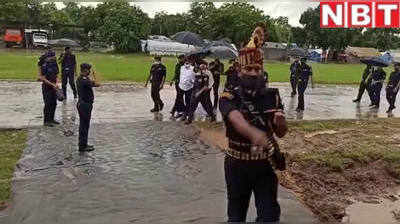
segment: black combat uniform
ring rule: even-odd
[[[300,70],[300,63],[297,61],[296,61],[292,63],[290,67],[290,81],[292,89],[291,97],[292,95],[292,97],[296,95],[297,93],[297,88],[299,76]]]
[[[151,96],[154,103],[154,111],[160,111],[163,109],[164,105],[160,97],[160,91],[163,80],[165,80],[166,74],[166,68],[163,64],[159,63],[154,63],[151,68],[150,72],[151,76]]]
[[[55,115],[55,111],[57,106],[57,98],[56,89],[54,89],[54,87],[47,84],[43,82],[42,85],[42,91],[44,103],[45,104],[44,109],[44,123],[46,124],[51,123],[55,123],[54,119]],[[57,74],[59,73],[59,69],[56,61],[45,61],[47,60],[42,58],[41,60],[40,58],[38,65],[41,66],[42,75],[49,81],[55,84],[57,83]],[[50,54],[48,55],[52,56],[54,55]]]
[[[372,96],[372,105],[378,108],[380,104],[380,95],[384,80],[386,79],[386,74],[382,68],[377,68],[372,74],[372,80],[370,85]]]
[[[185,111],[184,98],[184,92],[183,90],[179,88],[180,74],[181,68],[184,64],[184,62],[178,62],[175,67],[175,73],[174,77],[172,81],[175,82],[176,96],[175,102],[173,108],[171,112],[172,116],[175,112],[178,112],[179,115],[183,115]]]
[[[400,81],[400,71],[395,71],[391,73],[386,89],[386,97],[388,102],[390,106],[389,107],[388,112],[389,112],[396,108],[395,107],[396,97],[399,89],[398,88]]]
[[[225,88],[233,88],[233,86],[236,86],[240,84],[240,79],[236,70],[234,66],[230,66],[226,72],[225,73],[225,74],[227,77],[225,85]]]
[[[312,76],[312,68],[308,65],[305,63],[301,63],[300,66],[298,81],[298,105],[297,110],[304,110],[304,94],[307,87],[310,76]]]
[[[75,77],[74,79],[75,74],[76,62],[76,58],[74,54],[68,53],[70,54],[62,54],[60,57],[61,61],[62,73],[62,88],[65,99],[67,98],[67,85],[68,81],[73,93],[75,98],[77,97],[77,93],[75,83]]]
[[[241,112],[246,120],[253,126],[267,133],[270,139],[273,138],[273,131],[271,127],[274,113],[283,109],[278,89],[264,89],[263,93],[255,97],[251,97],[246,95],[240,86],[236,86],[232,88],[226,88],[221,96],[220,103],[220,108],[226,127],[226,135],[229,140],[229,149],[226,150],[225,165],[225,177],[227,186],[228,206],[228,222],[245,222],[251,194],[254,193],[255,197],[255,203],[257,210],[257,222],[278,222],[280,218],[280,207],[277,200],[278,184],[278,179],[271,165],[269,158],[270,149],[265,149],[259,154],[254,155],[251,152],[252,143],[235,130],[228,117],[229,113],[235,110]],[[258,115],[263,120],[262,124],[257,118]]]
[[[224,69],[224,64],[219,61],[215,61],[210,63],[210,70],[213,76],[214,84],[213,82],[213,87],[214,101],[213,108],[216,109],[217,109],[218,105],[219,94],[220,78],[220,77],[223,73]]]
[[[369,77],[371,73],[371,68],[367,67],[364,71],[363,73],[361,82],[359,87],[359,91],[356,99],[352,101],[357,102],[361,101],[361,99],[364,93],[367,88],[367,84]]]
[[[76,81],[77,86],[77,90],[79,97],[77,107],[79,114],[80,119],[79,132],[79,150],[85,149],[88,145],[88,134],[90,126],[91,115],[93,107],[94,98],[93,87],[95,87],[95,83],[87,76],[80,75]]]
[[[213,112],[212,103],[210,97],[210,90],[204,90],[204,91],[200,93],[201,89],[205,87],[209,87],[209,82],[210,76],[209,78],[210,73],[207,74],[207,72],[199,71],[195,76],[194,85],[191,98],[190,103],[188,114],[188,119],[186,123],[188,124],[192,122],[194,117],[194,112],[195,112],[197,108],[199,103],[201,103],[203,107],[206,111],[213,121],[215,121],[215,116]]]

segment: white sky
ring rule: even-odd
[[[277,0],[265,0],[261,1],[250,2],[258,8],[264,11],[266,15],[273,17],[285,16],[289,18],[289,23],[293,26],[300,26],[299,21],[301,15],[306,9],[310,7],[314,7],[318,6],[319,2],[312,2],[308,0],[285,0],[281,1]],[[163,0],[165,1],[155,1],[137,2],[131,3],[138,6],[152,18],[156,13],[160,11],[164,11],[171,14],[186,12],[189,10],[191,2],[189,1],[169,1]],[[98,4],[94,2],[80,3],[83,5],[94,5]],[[63,7],[63,2],[55,2],[59,8]],[[218,7],[222,5],[222,2],[215,2],[214,4]]]

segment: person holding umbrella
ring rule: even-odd
[[[389,104],[390,105],[387,111],[387,113],[391,113],[393,109],[395,109],[396,96],[399,90],[400,86],[400,63],[398,62],[397,61],[394,65],[394,69],[395,69],[390,75],[388,83],[386,89],[386,97]]]
[[[371,77],[371,82],[370,87],[372,99],[371,108],[376,109],[378,109],[380,105],[380,95],[383,84],[386,78],[386,74],[382,67],[381,66],[377,66],[374,70]]]
[[[68,82],[73,92],[74,98],[77,98],[77,92],[75,84],[75,76],[77,68],[76,58],[74,54],[72,54],[71,49],[70,47],[66,47],[64,53],[60,55],[59,60],[60,65],[61,63],[62,73],[62,88],[65,101],[67,98],[67,84]]]
[[[367,81],[368,81],[370,76],[372,72],[372,66],[368,64],[363,73],[361,82],[359,87],[359,91],[356,99],[355,99],[352,101],[356,103],[360,102],[362,97],[364,93],[367,88]]]

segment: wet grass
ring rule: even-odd
[[[78,63],[87,62],[93,64],[98,74],[102,81],[124,81],[143,82],[146,80],[152,61],[152,56],[141,54],[122,54],[100,53],[78,53],[77,56]],[[0,51],[0,79],[27,80],[35,80],[37,75],[37,68],[36,66],[40,51],[35,51],[14,49],[12,50],[4,50]],[[355,84],[359,83],[364,66],[360,64],[324,64],[312,63],[314,74],[315,82],[323,84]],[[289,63],[273,61],[269,61],[265,63],[266,70],[270,73],[270,82],[289,82]],[[176,61],[176,57],[164,57],[163,61],[167,68],[167,79],[170,80],[173,76]],[[225,60],[225,69],[228,69],[228,64]],[[387,68],[386,71],[389,72],[392,68]]]
[[[18,130],[16,131],[0,131],[0,207],[8,200],[10,199],[11,191],[11,182],[16,164],[20,157],[26,144],[27,136],[27,132],[23,130]]]

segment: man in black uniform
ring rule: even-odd
[[[235,61],[232,66],[231,65],[225,73],[226,77],[227,75],[225,86],[225,88],[230,88],[231,86],[235,86],[239,85],[240,81],[239,75],[240,69],[240,65],[239,63]]]
[[[314,87],[312,75],[312,68],[308,65],[306,64],[306,60],[308,60],[304,57],[305,58],[301,58],[300,67],[299,65],[300,71],[299,69],[298,86],[298,106],[296,110],[298,112],[304,111],[304,95],[306,88],[307,88],[309,79],[311,78],[312,89]]]
[[[93,87],[98,87],[101,85],[97,82],[94,70],[92,74],[93,75],[93,79],[90,78],[91,70],[91,65],[86,63],[82,63],[80,67],[81,70],[80,75],[76,80],[77,84],[77,89],[79,97],[77,107],[79,114],[80,119],[79,130],[79,142],[78,144],[80,152],[91,151],[95,150],[92,145],[88,145],[88,136],[93,105],[94,100]]]
[[[393,112],[391,111],[397,107],[395,107],[396,97],[400,87],[400,62],[399,64],[398,62],[394,64],[395,71],[393,71],[390,75],[388,83],[386,89],[386,97],[389,104],[390,105],[387,112],[388,113]]]
[[[211,118],[211,122],[213,122],[217,119],[213,111],[212,105],[210,97],[211,86],[214,86],[210,83],[210,79],[212,79],[212,75],[210,71],[207,70],[206,62],[202,61],[199,67],[200,71],[197,73],[195,75],[194,85],[190,102],[190,106],[189,108],[187,121],[184,124],[188,124],[192,123],[194,117],[194,113],[197,108],[199,103],[201,103],[203,107]]]
[[[166,74],[166,68],[161,62],[161,57],[156,55],[154,59],[155,61],[152,66],[150,72],[150,74],[146,82],[145,87],[147,87],[148,81],[151,80],[151,96],[153,100],[154,104],[154,108],[150,110],[152,111],[150,112],[158,112],[163,110],[164,104],[161,99],[160,96],[160,90],[162,89],[165,82]]]
[[[179,87],[180,76],[181,68],[184,64],[185,59],[184,55],[179,55],[178,58],[178,62],[175,67],[175,73],[174,77],[171,82],[171,87],[173,83],[175,83],[176,95],[176,97],[174,105],[171,112],[171,113],[173,117],[176,111],[177,113],[175,117],[176,118],[178,118],[184,115],[185,113],[185,109],[184,100],[183,95],[184,97],[184,91],[181,89]]]
[[[363,95],[367,87],[367,80],[368,80],[370,75],[371,75],[372,70],[372,66],[368,64],[363,73],[361,82],[359,87],[359,91],[356,99],[353,100],[353,102],[360,102]]]
[[[290,69],[290,81],[292,89],[291,97],[294,97],[297,93],[297,88],[299,76],[300,70],[300,64],[299,59],[300,58],[296,57],[294,62],[291,64]]]
[[[250,45],[239,51],[241,68],[240,75],[240,85],[227,87],[221,95],[220,108],[226,127],[226,135],[229,141],[229,147],[226,151],[225,164],[224,166],[228,200],[228,222],[245,222],[251,194],[254,193],[257,212],[257,222],[272,223],[279,223],[280,217],[280,207],[277,200],[278,180],[269,160],[270,155],[278,148],[274,136],[283,137],[287,131],[286,122],[283,113],[283,106],[277,89],[267,89],[263,82],[261,52],[257,50],[263,45],[263,28],[261,34],[256,27],[251,43],[256,39],[255,48]],[[280,169],[284,169],[280,163]]]
[[[39,60],[38,65],[40,68],[38,81],[42,81],[42,91],[44,103],[44,125],[50,127],[51,127],[55,124],[59,124],[60,123],[54,120],[55,112],[57,105],[57,96],[56,91],[58,90],[57,81],[57,77],[59,70],[56,60],[56,56],[54,51],[48,51],[45,57],[42,56]]]
[[[220,76],[223,74],[224,70],[224,66],[217,57],[213,62],[210,63],[210,70],[213,76],[214,83],[212,87],[213,88],[214,100],[213,109],[216,110],[218,106],[218,101],[219,97],[218,94],[220,82]]]
[[[379,108],[380,104],[380,96],[381,90],[383,86],[383,82],[384,82],[386,78],[386,74],[382,67],[377,67],[373,72],[371,78],[372,80],[370,86],[371,90],[372,102],[371,106],[375,109]]]
[[[77,66],[76,62],[76,58],[74,54],[72,54],[70,47],[66,47],[64,53],[60,55],[59,62],[61,63],[62,73],[62,88],[65,101],[67,98],[67,85],[68,81],[71,88],[73,90],[74,98],[77,98],[77,93],[75,85],[75,77]]]

